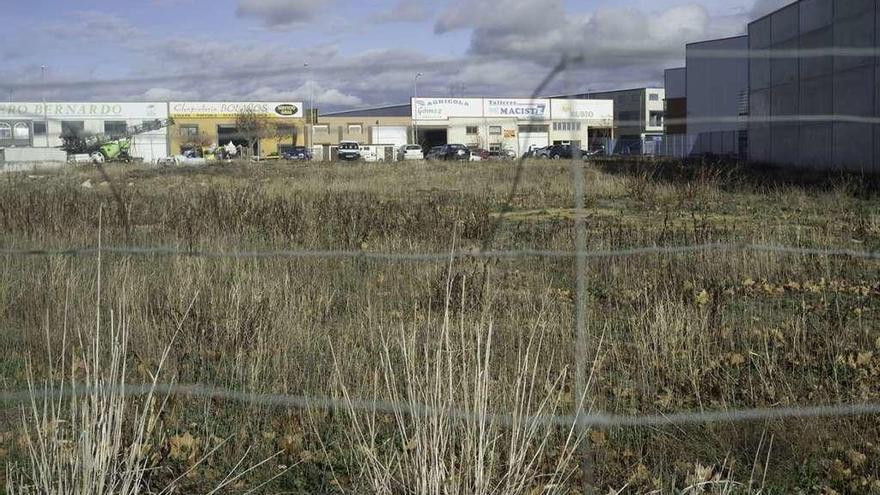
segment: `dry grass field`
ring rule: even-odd
[[[33,386],[34,401],[0,403],[0,457],[8,493],[287,493],[496,494],[580,493],[582,446],[586,446],[590,475],[603,493],[880,493],[880,423],[871,416],[614,428],[581,433],[566,426],[548,426],[535,418],[574,413],[574,262],[571,258],[459,259],[451,263],[317,258],[246,258],[107,254],[96,256],[0,256],[0,389],[15,392]],[[588,260],[587,321],[592,378],[585,403],[594,411],[631,415],[871,402],[880,402],[880,261],[839,257],[732,250]],[[93,169],[0,177],[0,237],[4,248],[68,249],[103,246],[150,246],[218,252],[294,249],[434,254],[482,247],[511,189],[514,163],[478,164],[248,164],[189,169],[109,168],[115,191]],[[586,164],[588,250],[733,242],[880,251],[880,199],[853,176],[822,178],[806,183],[744,169],[668,164]],[[570,163],[547,161],[527,163],[511,209],[492,240],[491,249],[572,250],[574,238]],[[213,398],[154,393],[150,398],[120,396],[115,385],[155,382],[197,384],[252,394],[284,394],[332,399],[352,408],[289,408]],[[509,414],[509,423],[476,421],[472,417],[361,410],[363,400]],[[45,381],[93,387],[90,398],[42,400]]]

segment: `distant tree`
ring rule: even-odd
[[[249,150],[253,150],[258,142],[263,139],[267,139],[277,137],[278,133],[277,126],[273,123],[271,118],[263,114],[248,109],[237,114],[235,123],[239,138],[247,142]],[[222,145],[225,143],[218,143]]]

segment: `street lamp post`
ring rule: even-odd
[[[416,107],[416,101],[415,101],[418,97],[418,79],[423,75],[420,71],[415,75],[414,79],[413,100],[412,104],[414,109]],[[418,136],[417,119],[414,119],[413,122],[412,140],[413,144],[418,144]]]
[[[48,119],[45,90],[46,77],[47,65],[41,65],[41,79],[44,85],[42,93],[42,100],[44,123],[44,131],[47,149],[49,146],[49,138]]]
[[[315,122],[314,107],[313,87],[310,83],[310,77],[307,76],[306,85],[308,85],[309,97],[308,108],[309,106],[309,116],[307,122],[309,127],[308,131],[308,143],[310,152],[313,152],[314,142],[313,130]],[[307,75],[311,75],[311,66],[306,62],[304,65]]]

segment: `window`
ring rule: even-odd
[[[474,135],[478,134],[478,127],[476,126],[466,126],[466,134],[469,135]]]
[[[501,150],[501,144],[499,143],[493,143],[489,145],[489,151],[492,152],[500,152]]]
[[[30,128],[28,124],[24,122],[19,122],[14,125],[13,132],[14,139],[19,140],[28,140],[30,137]]]
[[[649,114],[649,125],[653,127],[662,127],[664,119],[663,112],[657,111],[651,111]]]
[[[649,94],[649,101],[659,101],[659,95],[657,94]]]
[[[489,134],[492,135],[501,135],[502,133],[502,126],[490,126],[489,129]]]
[[[84,131],[84,121],[62,121],[61,124],[62,136],[77,136],[81,135]]]
[[[349,124],[348,127],[348,133],[353,134],[358,134],[362,133],[364,127],[360,124]]]
[[[519,133],[544,133],[548,132],[549,127],[548,125],[532,124],[519,125]]]
[[[553,131],[580,131],[582,127],[580,122],[553,122]]]
[[[46,134],[46,123],[44,122],[33,122],[33,131],[34,135],[41,136]]]
[[[124,135],[127,131],[127,123],[124,121],[104,121],[104,133],[110,136],[120,136]]]
[[[197,138],[199,134],[199,125],[181,125],[178,132],[181,137],[186,140],[193,140]]]
[[[0,122],[0,139],[12,139],[12,130],[11,126],[7,123]]]
[[[313,125],[313,131],[317,133],[329,133],[329,124],[317,124]]]

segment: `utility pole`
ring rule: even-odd
[[[416,107],[416,101],[415,101],[418,97],[418,79],[423,75],[421,72],[417,72],[414,78],[413,100],[412,104],[414,110]],[[413,119],[413,128],[412,144],[418,144],[418,136],[417,119]]]

